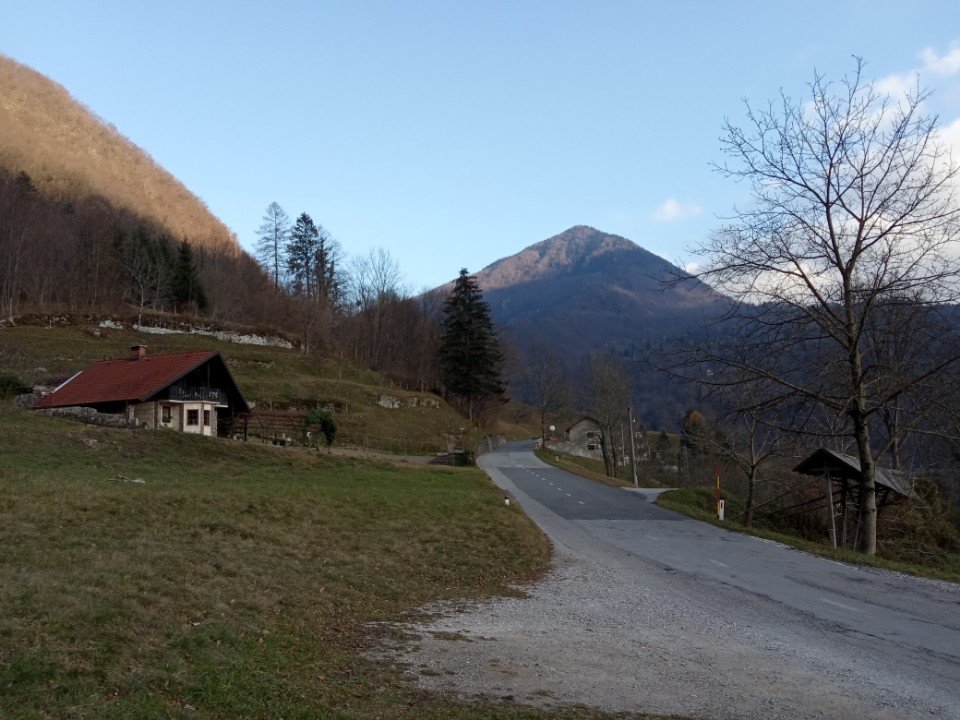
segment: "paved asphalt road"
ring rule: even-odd
[[[544,464],[532,454],[532,443],[511,443],[480,458],[480,464],[500,487],[510,494],[564,551],[596,563],[619,554],[637,587],[673,584],[672,593],[678,591],[712,613],[715,606],[717,622],[738,622],[748,636],[750,627],[782,628],[794,638],[789,650],[795,655],[800,644],[811,657],[829,657],[836,667],[828,682],[843,683],[844,668],[869,679],[870,686],[891,688],[882,717],[921,717],[960,718],[960,585],[919,579],[885,571],[849,566],[793,550],[784,546],[701,523],[656,506],[642,493],[600,485]],[[761,640],[759,652],[771,651],[772,644]],[[814,679],[818,661],[810,661]],[[767,654],[776,662],[777,650]]]
[[[862,570],[699,522],[653,504],[640,494],[591,482],[561,469],[543,465],[522,454],[499,453],[499,469],[521,492],[566,520],[574,522],[594,538],[677,571],[734,586],[855,632],[888,642],[941,654],[960,663],[960,590],[956,587],[903,589],[892,573],[866,573]]]

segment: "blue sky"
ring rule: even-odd
[[[742,98],[762,103],[782,89],[800,95],[815,69],[834,77],[852,69],[852,54],[867,58],[869,74],[895,89],[917,71],[935,94],[929,106],[960,140],[960,114],[960,2],[603,2],[466,1],[416,2],[47,2],[5,2],[0,23],[0,52],[47,74],[145,150],[186,184],[250,247],[265,206],[276,199],[291,216],[306,210],[354,255],[382,245],[397,258],[412,290],[439,284],[466,267],[472,271],[578,223],[623,235],[669,259],[686,262],[685,249],[710,232],[743,191],[709,169],[720,157],[718,138],[724,118],[743,118]]]

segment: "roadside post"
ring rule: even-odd
[[[716,502],[717,516],[720,521],[724,520],[725,503],[721,497],[720,465],[718,462],[715,466],[716,490]]]

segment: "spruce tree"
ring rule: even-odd
[[[483,399],[502,396],[504,388],[500,375],[500,364],[503,356],[494,330],[488,304],[483,300],[476,278],[463,269],[443,307],[444,316],[440,350],[440,364],[441,378],[447,392],[462,399],[466,406],[469,419],[473,420],[475,406]]]
[[[288,235],[289,239],[286,246],[286,264],[290,282],[290,290],[296,296],[323,304],[329,301],[337,301],[340,290],[336,272],[336,267],[340,254],[338,245],[323,226],[316,224],[308,213],[301,213]]]
[[[207,300],[193,257],[192,249],[188,242],[184,240],[179,243],[176,265],[171,285],[171,292],[172,298],[178,310],[182,310],[191,304],[195,304],[197,309],[204,310],[207,306]]]
[[[290,232],[286,250],[287,267],[291,281],[291,290],[295,296],[313,298],[315,284],[316,256],[318,248],[320,231],[308,213],[303,212],[297,217],[294,227]]]

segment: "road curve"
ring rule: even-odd
[[[651,504],[643,494],[600,485],[540,462],[532,453],[532,443],[512,443],[481,457],[478,464],[552,538],[560,569],[526,600],[511,600],[438,621],[435,627],[489,640],[474,647],[433,638],[413,661],[440,672],[424,685],[471,694],[504,694],[531,702],[584,704],[621,712],[658,712],[714,718],[960,718],[960,586],[879,570],[845,565],[693,520]]]

